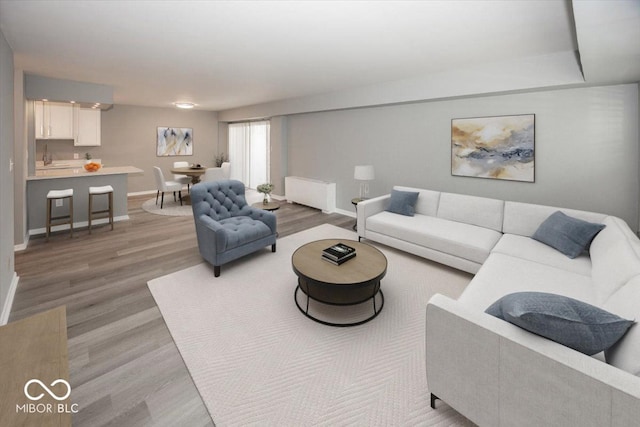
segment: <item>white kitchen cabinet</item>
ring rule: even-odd
[[[35,134],[37,139],[74,139],[74,112],[72,104],[59,103],[51,102],[35,101]]]
[[[77,134],[73,144],[76,146],[101,146],[101,112],[99,109],[79,108],[77,112]]]

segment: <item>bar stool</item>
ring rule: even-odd
[[[63,190],[50,190],[47,195],[47,205],[46,228],[46,241],[49,241],[49,237],[52,225],[70,224],[70,237],[73,237],[73,189],[65,189]],[[63,200],[65,199],[69,199],[69,214],[55,217],[52,217],[52,208],[54,200]],[[51,223],[55,220],[67,220],[56,224]]]
[[[89,234],[91,234],[93,214],[97,214],[108,213],[109,222],[111,226],[111,230],[115,229],[114,228],[113,221],[113,193],[114,191],[112,186],[106,185],[107,186],[93,187],[89,187],[89,199],[88,220],[88,224]],[[93,211],[93,197],[99,195],[108,195],[108,209],[97,211]]]

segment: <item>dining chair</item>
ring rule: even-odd
[[[176,181],[165,181],[164,176],[162,171],[159,167],[155,166],[154,169],[154,174],[157,188],[156,205],[157,205],[158,198],[161,192],[162,193],[161,204],[161,210],[163,207],[164,193],[172,190],[174,197],[174,201],[176,201],[176,191],[178,192],[181,206],[182,206],[182,197],[181,192],[183,185]]]
[[[211,168],[207,168],[203,176],[202,177],[201,182],[207,182],[223,180],[230,179],[230,162],[225,162],[219,167]]]
[[[224,179],[230,179],[230,162],[223,162],[221,166],[222,173],[224,177]]]
[[[173,174],[173,180],[180,183],[184,185],[185,184],[187,185],[188,193],[190,190],[190,185],[192,181],[191,177],[181,174]],[[173,162],[173,168],[185,168],[190,166],[189,162],[185,161],[175,161],[177,162]]]

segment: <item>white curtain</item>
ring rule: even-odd
[[[247,187],[255,189],[260,184],[269,182],[270,177],[269,168],[270,161],[269,157],[270,149],[270,121],[259,121],[255,122],[234,123],[229,125],[229,160],[231,164],[231,179],[241,180]]]

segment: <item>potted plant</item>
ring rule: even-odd
[[[224,153],[219,154],[221,155],[216,155],[214,159],[215,167],[221,167],[223,163],[228,161],[228,159]]]
[[[257,186],[257,191],[264,194],[263,203],[264,204],[270,203],[269,202],[270,198],[270,194],[273,190],[275,186],[271,183],[264,183]]]

